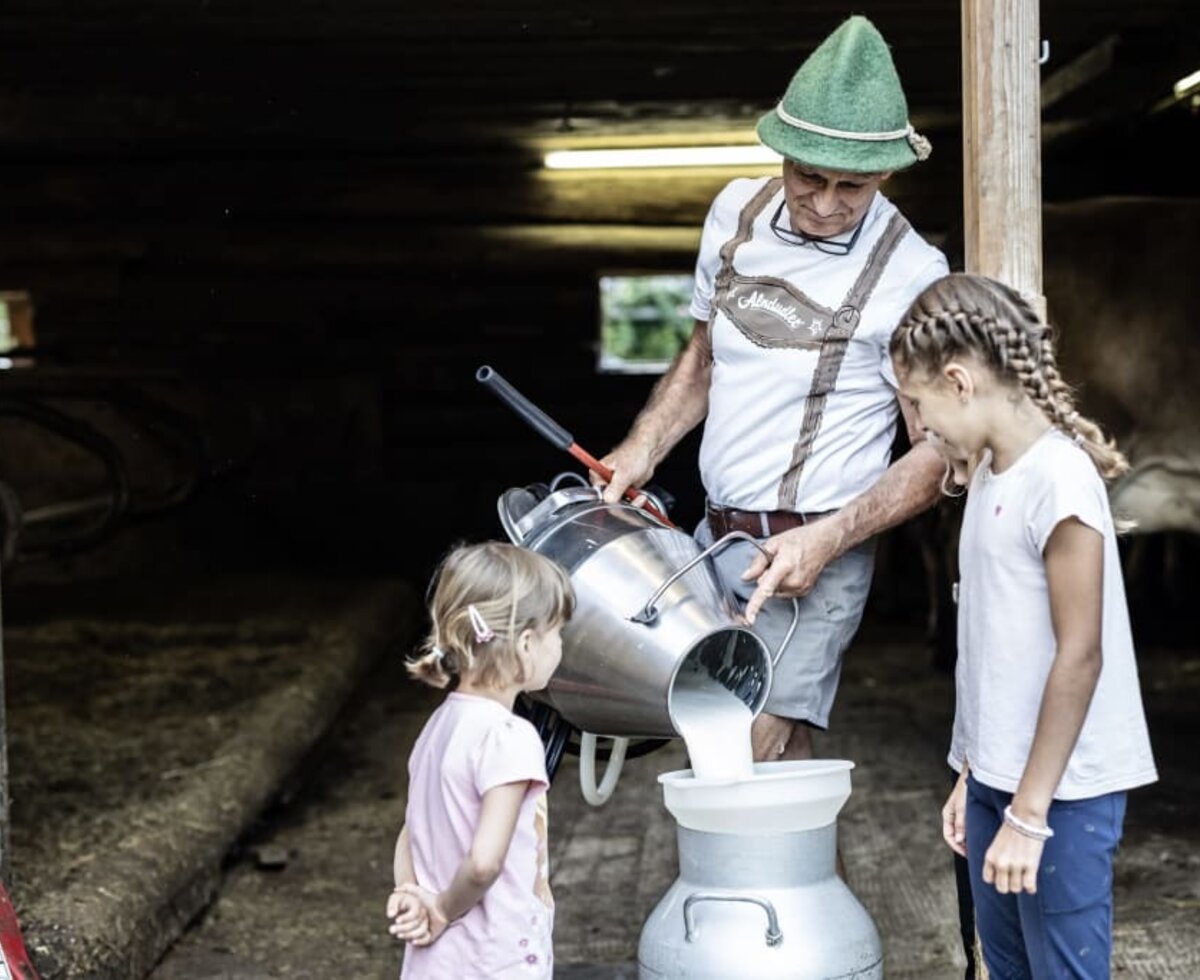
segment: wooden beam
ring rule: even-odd
[[[365,160],[221,160],[176,162],[168,165],[151,161],[85,162],[78,164],[0,164],[0,186],[5,188],[6,202],[0,240],[11,238],[15,224],[52,225],[71,221],[90,226],[113,218],[129,225],[161,219],[243,227],[265,221],[307,219],[472,223],[482,225],[530,222],[584,224],[676,225],[699,229],[714,197],[732,178],[776,173],[779,168],[698,168],[596,171],[559,171],[473,163],[418,167],[400,157]],[[884,190],[922,231],[943,230],[957,222],[960,197],[949,157],[930,160],[935,178],[923,170],[920,179],[897,173]],[[310,233],[322,234],[315,223]]]
[[[1042,256],[1039,76],[1039,21],[1037,0],[963,0],[962,38],[963,56],[964,235],[966,270],[1002,280],[1020,291],[1044,314]]]
[[[1041,85],[1041,108],[1043,112],[1062,99],[1092,82],[1110,70],[1113,66],[1120,37],[1112,34],[1048,77]]]
[[[393,88],[364,91],[310,88],[311,83],[278,78],[266,92],[246,76],[242,85],[179,91],[142,79],[143,91],[106,90],[80,81],[41,86],[0,82],[0,159],[78,159],[82,156],[208,158],[234,152],[250,158],[272,154],[290,159],[313,155],[403,152],[416,157],[436,148],[519,145],[530,139],[602,138],[631,132],[684,134],[727,126],[727,119],[750,129],[771,104],[789,71],[782,64],[772,71],[729,58],[729,71],[738,73],[736,87],[723,89],[711,79],[711,58],[663,81],[645,82],[645,73],[626,72],[622,84],[607,85],[603,79],[624,69],[601,65],[592,78],[575,81],[514,66],[505,78],[479,77],[451,86],[413,74],[401,76]],[[913,115],[943,122],[957,114],[957,101],[947,104],[944,80],[929,67],[904,78]],[[945,56],[937,54],[928,61],[944,66]]]
[[[701,227],[606,224],[514,224],[482,226],[437,224],[396,226],[361,223],[325,222],[316,235],[310,222],[278,222],[239,227],[163,220],[131,227],[128,221],[113,220],[84,229],[78,226],[17,226],[0,238],[0,270],[10,268],[7,284],[24,287],[11,269],[123,260],[154,269],[156,262],[171,270],[195,263],[250,269],[308,267],[456,269],[463,273],[481,269],[533,270],[580,269],[634,264],[688,271],[693,265]]]

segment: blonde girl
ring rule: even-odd
[[[1021,978],[1108,978],[1112,939],[1112,866],[1122,829],[1127,790],[1157,779],[1143,711],[1114,529],[1104,482],[1126,470],[1125,460],[1094,422],[1080,415],[1058,370],[1051,332],[1021,295],[998,281],[957,273],[932,283],[915,300],[893,336],[890,350],[904,396],[911,400],[925,429],[943,441],[948,458],[978,460],[970,479],[959,549],[957,702],[949,762],[961,775],[942,812],[944,837],[953,850],[967,859],[983,954],[992,977]]]
[[[429,611],[432,627],[418,658],[409,664],[410,674],[431,685],[452,690],[423,728],[410,757],[406,820],[394,850],[394,890],[386,902],[390,933],[407,942],[402,978],[551,978],[553,904],[547,874],[545,795],[548,785],[542,744],[532,725],[511,712],[518,692],[544,689],[561,658],[561,628],[573,611],[574,599],[568,576],[552,561],[509,544],[490,542],[456,548],[443,562],[436,577]]]

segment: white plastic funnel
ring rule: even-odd
[[[850,761],[821,759],[755,763],[753,777],[731,780],[697,779],[690,769],[661,774],[665,806],[681,827],[704,832],[761,836],[806,831],[826,826],[834,821],[851,792],[850,771],[855,765]]]

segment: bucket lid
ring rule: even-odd
[[[534,510],[544,498],[545,494],[538,496],[536,487],[520,487],[510,489],[504,492],[497,501],[497,510],[501,525],[512,543],[520,545],[526,536],[520,528],[521,521]]]
[[[498,519],[513,544],[524,545],[548,525],[562,519],[561,513],[569,509],[576,514],[583,507],[593,507],[602,503],[601,490],[585,483],[556,489],[557,480],[548,487],[544,483],[506,490],[497,500]]]

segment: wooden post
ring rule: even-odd
[[[966,270],[1002,280],[1020,291],[1045,315],[1042,274],[1040,85],[1039,70],[1040,45],[1038,0],[963,0],[962,21],[964,185],[964,226]]]

